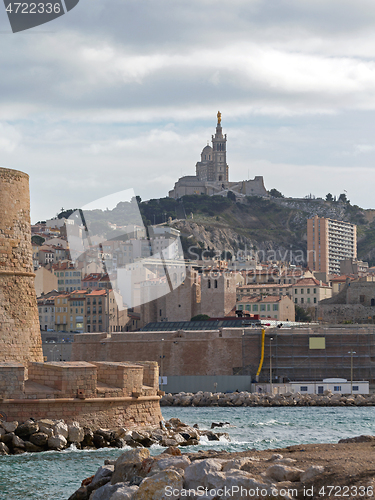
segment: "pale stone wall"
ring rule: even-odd
[[[236,285],[238,278],[235,274],[229,273],[213,273],[202,274],[201,283],[201,313],[213,317],[224,317],[231,311],[236,304]]]
[[[27,375],[27,369],[19,363],[0,363],[0,413],[6,415],[6,419],[22,422],[29,418],[44,418],[63,419],[68,422],[77,421],[82,425],[111,428],[122,426],[128,427],[144,425],[157,425],[161,419],[158,391],[158,366],[156,362],[146,362],[139,364],[100,362],[89,363],[84,361],[73,362],[31,363]]]
[[[91,362],[100,356],[103,360],[116,362],[125,361],[136,363],[151,360],[160,364],[161,356],[163,356],[163,375],[233,375],[234,369],[242,365],[242,329],[223,329],[223,331],[192,331],[117,333],[106,339],[95,340],[94,335],[79,334],[75,335],[75,340],[72,347],[72,360],[84,360]]]
[[[82,426],[86,426],[94,430],[101,428],[112,429],[120,427],[131,428],[136,428],[142,426],[152,427],[157,426],[162,419],[158,396],[154,396],[150,398],[136,398],[132,401],[108,401],[107,399],[97,400],[70,400],[70,401],[55,399],[38,401],[32,400],[21,401],[17,400],[4,401],[0,403],[0,411],[6,414],[8,421],[14,421],[23,422],[31,417],[37,420],[42,418],[59,419],[63,419],[66,423],[71,424],[76,421]]]
[[[26,366],[31,361],[43,361],[38,312],[34,284],[30,223],[28,175],[18,171],[0,168],[0,361],[12,361],[19,362]]]
[[[27,370],[22,364],[16,363],[0,363],[0,398],[13,397],[20,397],[24,393],[25,387],[25,382]]]
[[[79,390],[87,397],[92,397],[96,395],[97,379],[97,368],[93,365],[82,361],[73,363],[71,362],[32,363],[29,365],[29,380],[34,382],[60,391],[60,394],[55,394],[55,397],[76,397]]]

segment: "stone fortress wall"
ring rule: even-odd
[[[3,360],[18,362],[25,364],[29,361],[41,362],[43,360],[36,295],[34,285],[34,274],[32,264],[32,251],[31,242],[28,175],[18,171],[0,168],[0,312],[0,356]]]
[[[109,428],[121,427],[156,426],[162,418],[160,410],[158,388],[158,363],[145,361],[138,363],[106,362],[61,362],[43,363],[42,346],[32,264],[28,175],[18,171],[0,168],[0,418],[4,420],[16,420],[22,422],[31,417],[37,419],[45,418],[62,419],[69,423],[75,421],[92,428],[104,427]]]
[[[37,420],[43,418],[60,418],[69,423],[76,421],[85,426],[92,428],[102,427],[106,428],[123,427],[156,426],[162,418],[159,405],[158,384],[158,366],[156,362],[141,362],[141,364],[104,362],[90,362],[71,362],[31,363],[28,368],[18,363],[0,363],[0,414],[4,415],[8,421],[24,421],[31,417]]]
[[[217,330],[169,331],[161,331],[129,333],[118,333],[76,334],[72,349],[72,360],[92,360],[113,361],[126,360],[133,363],[138,359],[153,360],[158,363],[163,358],[163,375],[169,377],[236,375],[250,375],[254,380],[261,360],[262,346],[262,328],[222,328]],[[351,350],[355,351],[353,358],[353,373],[356,380],[375,381],[375,327],[366,325],[351,325],[327,327],[320,325],[312,325],[311,327],[267,328],[265,333],[264,359],[260,376],[260,382],[268,382],[270,371],[270,354],[272,354],[272,371],[275,381],[321,380],[325,378],[345,378],[350,381],[351,373]],[[319,339],[319,346],[314,345],[315,339]]]

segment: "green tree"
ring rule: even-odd
[[[43,245],[45,238],[42,237],[38,235],[33,235],[31,238],[32,243],[39,246]]]
[[[334,201],[333,197],[331,193],[328,193],[326,196],[326,201]]]
[[[232,191],[228,191],[227,196],[230,200],[235,201],[236,201],[236,197],[234,193]]]
[[[284,198],[284,196],[281,192],[274,188],[270,190],[269,193],[272,197],[277,198]]]
[[[344,193],[343,193],[339,195],[338,201],[343,201],[341,202],[348,203],[349,205],[350,201],[347,198],[346,194]]]
[[[295,305],[295,320],[301,322],[311,322],[311,316],[301,307],[297,305]]]
[[[191,321],[205,321],[210,319],[210,317],[208,315],[204,314],[199,314],[191,318]]]

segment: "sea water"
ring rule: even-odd
[[[230,426],[213,430],[228,432],[230,441],[223,438],[219,441],[212,441],[202,438],[198,446],[185,448],[184,451],[197,451],[201,449],[212,449],[232,451],[242,451],[252,449],[279,448],[295,444],[336,442],[341,438],[367,434],[375,435],[375,407],[259,407],[255,408],[245,407],[228,408],[208,407],[189,407],[185,408],[171,407],[163,407],[162,412],[165,419],[177,417],[189,425],[198,424],[200,429],[209,429],[212,422],[229,422]],[[103,465],[105,459],[115,459],[125,450],[113,449],[87,450],[83,451],[71,448],[62,452],[27,453],[22,455],[8,456],[0,456],[0,500],[67,500],[74,491],[79,488],[82,480],[94,474],[99,466]],[[154,445],[150,450],[152,455],[160,454],[164,448]]]

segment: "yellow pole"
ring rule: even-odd
[[[259,365],[258,370],[256,375],[256,379],[258,382],[258,379],[260,372],[261,371],[264,359],[264,353],[265,335],[265,329],[262,329],[261,349],[261,356]]]

